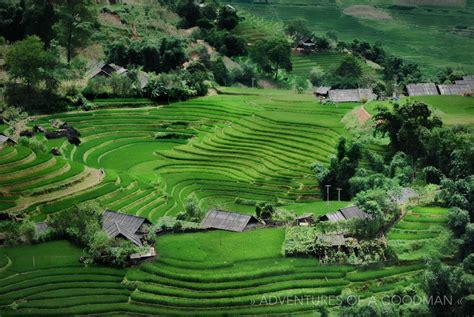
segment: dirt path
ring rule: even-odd
[[[354,110],[354,113],[356,116],[359,124],[362,125],[368,120],[372,117],[367,111],[364,107],[363,105]]]

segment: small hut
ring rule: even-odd
[[[328,96],[329,90],[330,92],[331,87],[323,86],[319,86],[321,87],[315,87],[313,92],[316,97],[325,98],[329,97]]]
[[[301,40],[298,42],[296,47],[297,51],[307,53],[309,53],[315,50],[316,48],[316,44],[311,38],[307,38],[303,40]]]
[[[296,219],[296,224],[299,226],[309,226],[314,223],[314,215],[309,213],[301,216],[298,216]]]
[[[241,214],[233,212],[228,212],[215,209],[210,209],[204,218],[201,223],[201,228],[206,229],[218,229],[236,232],[240,232],[255,228],[258,224],[258,220],[254,216]]]
[[[0,134],[0,146],[13,146],[17,144],[13,139],[3,134]]]
[[[463,96],[468,95],[472,93],[472,90],[470,86],[466,84],[456,84],[452,85],[438,85],[438,88],[442,96],[443,95],[458,95]]]
[[[339,221],[354,219],[354,218],[365,219],[370,217],[367,213],[361,210],[361,209],[354,205],[355,206],[351,206],[339,209],[338,211],[321,216],[320,219],[322,221],[338,222]]]
[[[337,89],[333,90],[329,90],[329,97],[330,101],[337,103],[348,102],[354,102],[371,101],[376,99],[378,95],[375,95],[371,89]]]
[[[136,245],[141,247],[143,245],[142,241],[146,233],[144,226],[151,225],[151,222],[145,218],[121,213],[115,211],[107,210],[103,213],[102,220],[102,228],[107,235],[111,238],[119,237],[124,238],[130,241]]]
[[[89,80],[90,79],[101,76],[107,77],[111,77],[114,73],[115,74],[121,75],[126,73],[128,71],[125,68],[112,63],[97,62],[87,73],[86,76]]]
[[[408,84],[406,88],[407,88],[408,94],[410,96],[424,96],[439,95],[436,85],[433,83],[422,83],[418,84]]]

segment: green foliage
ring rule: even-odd
[[[27,219],[22,219],[20,220],[4,220],[0,221],[0,232],[3,233],[6,245],[10,245],[27,244],[33,242],[35,235],[35,226],[33,222]]]
[[[135,41],[131,41],[127,39],[113,42],[106,47],[107,60],[112,63],[115,63],[122,66],[132,65],[136,67],[142,66],[145,72],[154,72],[158,73],[171,71],[181,67],[187,60],[187,56],[185,50],[186,43],[181,39],[176,37],[163,37],[156,43],[146,39],[139,42]]]
[[[302,40],[306,40],[308,38],[312,37],[312,32],[308,29],[307,24],[306,26],[307,22],[305,19],[299,18],[300,19],[295,19],[288,22],[285,29],[285,33],[294,39],[294,43],[297,43]]]
[[[274,205],[268,203],[262,202],[256,204],[256,214],[257,218],[264,220],[268,220],[272,219],[272,217],[275,211]]]
[[[395,104],[392,112],[385,108],[381,108],[375,117],[377,123],[376,130],[384,135],[387,133],[390,139],[390,145],[393,151],[402,151],[409,155],[413,161],[426,156],[426,149],[424,145],[424,141],[426,137],[433,129],[442,125],[441,119],[433,115],[427,104],[416,102],[414,103],[408,103],[403,105]]]
[[[168,102],[178,100],[185,100],[198,95],[205,95],[207,92],[207,85],[204,80],[207,80],[207,74],[203,72],[199,71],[192,73],[186,70],[170,73],[162,73],[157,76],[151,77],[145,89],[144,88],[146,96],[154,100]]]
[[[444,201],[445,204],[450,207],[457,207],[469,211],[471,219],[474,219],[474,176],[469,177],[464,179],[453,180],[449,179],[443,179],[441,182],[441,190],[438,194],[438,198]]]
[[[423,277],[423,286],[428,296],[434,299],[439,298],[447,298],[452,301],[452,304],[447,304],[440,301],[433,300],[433,303],[429,306],[432,316],[461,316],[469,312],[471,302],[468,300],[462,300],[460,299],[471,294],[474,282],[463,270],[461,267],[451,266],[446,265],[437,260],[431,260],[428,264],[428,268]]]
[[[43,153],[47,152],[47,148],[44,141],[38,139],[25,137],[20,137],[17,143],[24,146],[28,147],[34,151],[36,153]]]
[[[211,62],[211,67],[210,69],[214,76],[214,80],[220,85],[226,86],[230,85],[231,81],[231,76],[227,68],[222,59],[223,58],[219,58]]]
[[[216,24],[218,28],[223,29],[229,31],[233,29],[237,26],[239,22],[239,18],[236,11],[228,6],[222,6],[218,11],[217,19]]]
[[[351,190],[349,180],[354,176],[361,157],[361,150],[360,145],[356,142],[352,142],[348,145],[346,145],[346,138],[340,138],[336,147],[337,155],[330,158],[330,166],[327,168],[323,165],[319,163],[314,163],[311,167],[316,176],[321,192],[321,197],[325,197],[327,199],[326,185],[331,185],[331,189],[329,193],[329,200],[332,200],[338,197],[337,188],[341,188],[340,198],[343,200],[350,200],[351,194]]]
[[[59,19],[54,28],[57,34],[57,37],[62,46],[66,48],[68,65],[74,56],[76,49],[84,46],[88,42],[93,31],[93,25],[96,21],[97,17],[97,13],[92,0],[66,0],[61,2],[58,9],[58,15]]]
[[[256,43],[252,49],[251,53],[251,57],[254,62],[259,66],[261,70],[267,73],[274,72],[275,74],[275,80],[278,75],[278,71],[282,68],[287,71],[292,71],[291,54],[291,46],[286,39],[276,38],[267,40],[261,40]]]
[[[204,211],[200,208],[198,198],[193,194],[186,199],[185,206],[185,210],[177,215],[176,219],[179,220],[191,222],[200,223],[202,219],[204,216]]]
[[[362,85],[362,74],[363,76],[362,68],[358,61],[355,57],[351,56],[347,56],[341,63],[341,64],[328,71],[323,80],[325,85],[330,86],[334,89],[340,89],[357,88]]]
[[[66,238],[81,246],[86,246],[96,231],[99,231],[101,227],[100,220],[100,214],[99,207],[94,204],[85,204],[74,207],[49,215],[47,221],[54,237],[61,238]]]
[[[455,235],[456,237],[460,237],[461,236],[465,233],[467,224],[471,221],[470,220],[469,213],[465,210],[455,207],[449,209],[448,217],[448,221],[447,223],[449,227]]]
[[[285,239],[283,245],[283,253],[287,256],[309,255],[313,255],[315,250],[315,246],[314,242],[317,234],[317,229],[313,227],[307,227],[294,226],[290,227],[287,227],[285,233]]]

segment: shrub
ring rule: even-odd
[[[459,237],[465,233],[467,224],[471,222],[470,221],[469,213],[465,210],[455,207],[449,209],[448,214],[448,223],[447,221],[448,226],[457,238],[458,237]]]

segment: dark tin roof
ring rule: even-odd
[[[145,218],[125,214],[113,211],[107,210],[103,213],[102,224],[102,228],[108,236],[112,238],[120,235],[126,238],[138,246],[142,246],[141,240],[139,235],[136,233],[143,224],[149,224],[150,222]]]
[[[241,214],[233,212],[228,212],[222,211],[215,209],[210,209],[204,218],[201,223],[201,228],[212,228],[238,232],[243,232],[251,220],[256,220],[253,216]]]

